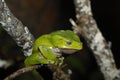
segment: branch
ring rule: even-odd
[[[78,26],[75,25],[73,21],[72,22],[75,26],[73,28],[75,32],[76,33],[81,34],[84,38],[86,40],[87,44],[92,51],[96,59],[102,73],[103,73],[105,80],[120,80],[120,72],[116,67],[116,66],[113,56],[112,52],[109,45],[106,41],[102,34],[98,28],[96,23],[94,19],[93,18],[91,9],[90,0],[74,0],[74,2],[76,10],[76,15],[78,24],[77,24]]]
[[[67,73],[65,73],[62,69],[64,66],[60,68],[60,67],[53,65],[47,65],[47,67],[49,67],[53,72],[53,80],[70,80],[70,75],[71,77],[72,72],[69,68]],[[11,80],[18,76],[22,74],[30,71],[35,70],[43,66],[44,65],[33,65],[35,66],[24,67],[16,71],[5,78],[4,80]]]
[[[27,56],[31,55],[34,41],[34,39],[32,35],[29,31],[27,27],[22,24],[21,21],[16,18],[11,12],[7,6],[4,0],[0,0],[0,23],[1,23],[3,28],[7,31],[7,33],[11,35],[11,36],[16,42],[18,46],[22,47],[23,51],[25,56]]]
[[[12,80],[16,77],[26,72],[27,72],[37,69],[41,67],[40,65],[33,65],[35,66],[24,67],[16,71],[12,74],[5,78],[4,80]]]

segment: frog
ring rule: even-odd
[[[50,64],[57,65],[59,66],[63,64],[64,58],[62,54],[64,53],[69,54],[71,54],[82,49],[83,45],[78,35],[73,32],[72,30],[58,30],[53,32],[52,32],[48,34],[45,34],[37,38],[34,44],[33,50],[31,55],[26,58],[24,62],[26,66],[28,66],[40,64]]]

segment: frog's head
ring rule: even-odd
[[[82,48],[82,42],[81,42],[79,37],[72,31],[68,30],[59,30],[61,31],[57,31],[51,34],[55,34],[53,35],[52,36],[52,43],[53,43],[55,47],[59,48],[65,51],[66,50],[73,50],[71,52],[74,50],[81,50]]]

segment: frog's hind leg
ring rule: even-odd
[[[25,59],[25,62],[24,62],[26,66],[28,66],[38,64],[48,64],[48,60],[42,56],[40,55],[42,54],[35,53]]]

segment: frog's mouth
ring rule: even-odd
[[[62,50],[60,51],[66,54],[71,54],[77,52],[79,50],[74,49],[70,49],[63,48],[59,49]]]

